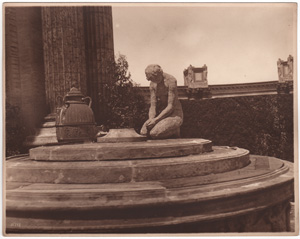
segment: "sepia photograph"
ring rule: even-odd
[[[250,236],[299,236],[298,144],[297,43],[297,3],[108,3],[2,3],[3,103],[3,144],[2,231],[4,236],[120,236]]]

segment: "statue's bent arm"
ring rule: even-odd
[[[176,81],[174,82],[170,82],[168,92],[168,103],[166,108],[156,117],[156,121],[158,122],[163,119],[167,117],[171,114],[173,113],[175,100],[176,96],[175,97],[176,85]]]
[[[155,90],[153,86],[150,86],[150,104],[149,115],[149,119],[151,119],[155,118],[156,114],[156,104],[157,102]]]

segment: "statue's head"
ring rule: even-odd
[[[147,67],[145,70],[146,77],[148,81],[151,81],[157,83],[161,82],[163,79],[163,71],[161,67],[159,65],[155,64],[152,64],[148,66]]]

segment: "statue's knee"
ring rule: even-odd
[[[152,129],[149,134],[152,139],[156,139],[159,138],[160,134],[160,132],[158,130]]]
[[[170,135],[170,131],[165,129],[166,130],[162,130],[160,129],[156,128],[152,130],[151,130],[149,135],[151,135],[149,136],[153,139],[164,139],[169,137]]]
[[[154,128],[154,129],[150,131],[150,137],[153,139],[157,139],[174,138],[180,138],[180,127],[174,127],[170,128],[164,128],[164,130],[163,130],[160,128]]]
[[[159,126],[155,126],[149,133],[150,137],[153,139],[163,139],[167,138],[167,137],[169,134],[169,129],[166,127],[161,126],[163,125],[157,125]]]

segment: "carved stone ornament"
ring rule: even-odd
[[[277,62],[278,75],[278,79],[280,83],[288,82],[289,81],[293,81],[293,58],[290,54],[289,57],[288,56],[287,61],[284,61],[279,58]]]
[[[207,66],[205,65],[202,67],[194,67],[191,65],[186,69],[184,71],[184,82],[185,86],[188,86],[188,88],[208,88],[207,75]]]

